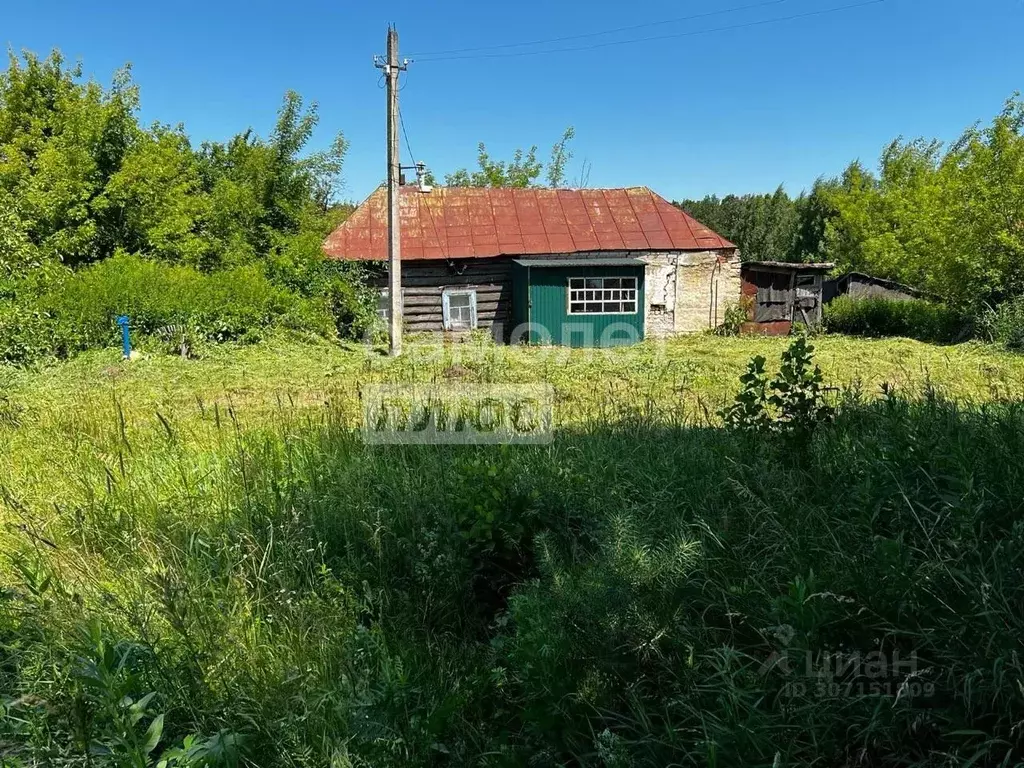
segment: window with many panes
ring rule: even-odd
[[[443,305],[443,315],[444,329],[449,331],[470,330],[477,328],[476,292],[472,290],[445,290],[442,297]]]
[[[569,314],[625,314],[637,312],[637,277],[615,277],[611,278],[569,278]]]

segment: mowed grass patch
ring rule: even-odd
[[[117,349],[85,353],[73,361],[32,371],[0,370],[0,382],[9,401],[41,418],[64,410],[100,408],[116,394],[126,412],[144,412],[164,406],[181,419],[201,414],[202,406],[217,403],[232,407],[237,414],[266,412],[291,397],[290,406],[320,406],[326,397],[355,398],[360,383],[382,382],[551,383],[563,398],[586,401],[625,386],[651,397],[659,406],[675,406],[679,400],[719,402],[731,396],[737,377],[754,354],[776,360],[789,341],[783,338],[691,336],[612,350],[570,350],[562,348],[502,347],[487,341],[442,344],[423,340],[408,343],[404,357],[389,359],[381,347],[293,341],[281,335],[263,344],[238,347],[227,345],[210,348],[201,360],[184,360],[171,355],[151,355],[140,361],[123,362]],[[926,381],[951,399],[977,402],[1020,395],[1024,389],[1024,357],[985,344],[940,346],[902,339],[878,340],[825,336],[814,339],[817,360],[828,380],[837,386],[858,385],[868,394],[876,394],[883,383],[915,391]]]

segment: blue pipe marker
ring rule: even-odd
[[[117,323],[121,328],[122,333],[123,353],[124,359],[130,359],[131,351],[131,347],[129,331],[129,320],[128,316],[123,315],[117,317]]]

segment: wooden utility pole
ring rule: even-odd
[[[374,65],[383,70],[387,83],[387,138],[388,230],[389,288],[389,322],[390,354],[395,357],[401,354],[403,305],[401,282],[400,239],[400,168],[399,145],[398,82],[399,73],[406,69],[407,65],[399,63],[397,30],[389,25],[387,39],[387,62],[377,61]]]

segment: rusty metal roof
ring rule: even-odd
[[[618,189],[518,189],[438,187],[423,193],[416,186],[401,187],[400,202],[402,260],[484,258],[511,255],[535,255],[597,251],[691,251],[737,247],[645,187]],[[384,260],[387,254],[387,200],[385,187],[380,187],[341,225],[325,240],[324,251],[329,257],[353,260]]]

